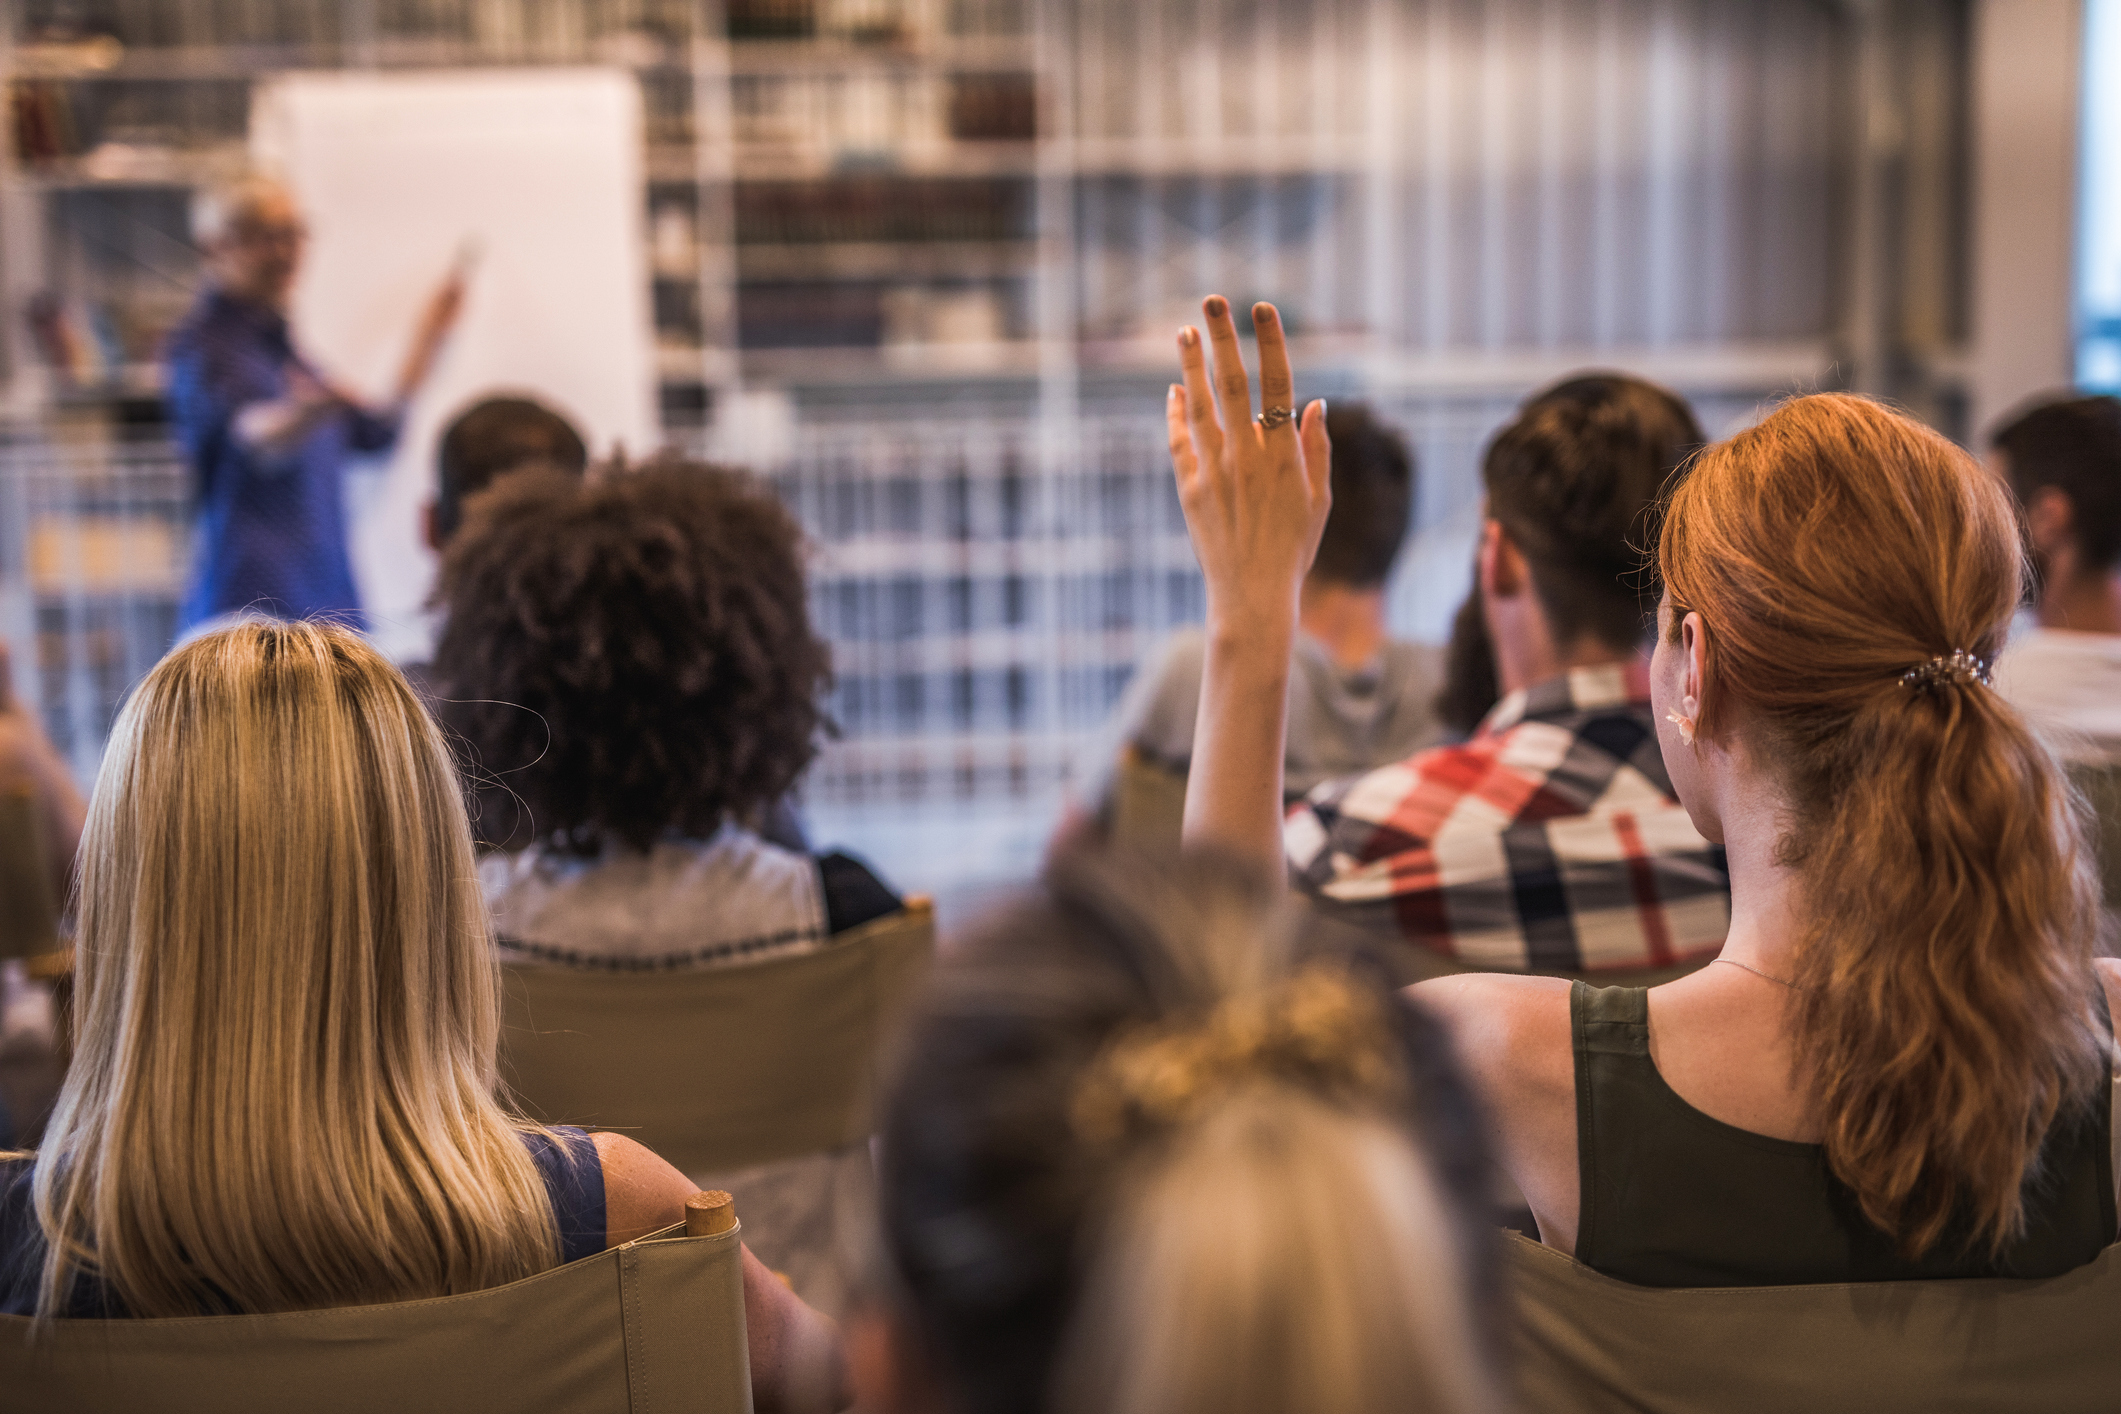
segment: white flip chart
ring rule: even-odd
[[[463,313],[388,462],[350,479],[351,535],[355,575],[380,648],[401,660],[425,656],[433,634],[424,607],[436,566],[421,537],[421,507],[433,495],[436,445],[448,419],[479,396],[498,391],[529,392],[573,416],[597,456],[617,442],[643,452],[657,441],[654,343],[645,256],[641,105],[636,80],[623,70],[579,69],[290,74],[262,85],[254,102],[251,139],[260,168],[290,184],[312,230],[291,313],[298,344],[329,373],[365,396],[382,400],[394,384],[416,321],[452,264],[464,258],[470,275]]]

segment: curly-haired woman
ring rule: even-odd
[[[473,501],[443,564],[438,598],[449,616],[435,660],[438,714],[466,745],[478,833],[490,849],[480,874],[503,947],[520,958],[607,968],[714,966],[802,950],[901,905],[863,865],[841,854],[817,858],[766,840],[757,828],[814,757],[830,651],[810,630],[799,528],[776,499],[742,472],[668,461],[580,481],[559,475],[519,474]]]

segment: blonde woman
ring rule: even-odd
[[[937,966],[881,1129],[882,1254],[873,1298],[849,1324],[859,1408],[878,1414],[1473,1414],[1501,1407],[1498,1247],[1484,1197],[1488,1172],[1480,1121],[1437,1024],[1349,959],[1334,960],[1275,910],[1257,875],[1214,858],[1166,859],[1137,853],[1063,858],[1038,893],[989,919]]]
[[[2095,891],[2069,793],[2055,761],[1988,681],[2026,578],[2021,543],[2007,492],[1960,449],[1898,413],[1857,397],[1822,395],[1793,400],[1747,431],[1704,452],[1671,496],[1658,553],[1666,595],[1650,679],[1664,762],[1695,827],[1730,856],[1732,925],[1713,965],[1653,990],[1500,975],[1440,979],[1413,990],[1444,1017],[1496,1114],[1504,1164],[1527,1197],[1545,1241],[1604,1273],[1647,1286],[1731,1286],[2055,1274],[2089,1262],[2116,1237],[2109,1057],[2121,967],[2093,957]],[[1249,720],[1288,650],[1273,616],[1265,635],[1232,626],[1225,682],[1202,709],[1230,719],[1207,775],[1222,791],[1187,808],[1266,863],[1279,801],[1268,793],[1280,750]],[[1200,452],[1258,524],[1277,496],[1296,507],[1296,475],[1243,431]],[[1246,394],[1235,345],[1210,311],[1224,424]],[[1187,451],[1201,447],[1207,370],[1195,347],[1186,350],[1194,425]],[[1287,551],[1259,533],[1241,556],[1274,583]]]
[[[458,781],[440,734],[402,677],[355,634],[327,624],[250,621],[197,639],[172,652],[144,680],[118,718],[91,804],[78,875],[76,1056],[39,1152],[0,1165],[0,1310],[43,1317],[152,1317],[325,1308],[431,1297],[501,1285],[675,1222],[693,1186],[666,1162],[623,1136],[536,1128],[496,1101],[499,988]],[[832,1331],[745,1254],[746,1313],[760,1407],[781,1407],[799,1373],[792,1350],[831,1351]]]

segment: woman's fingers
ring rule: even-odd
[[[1327,405],[1323,399],[1315,399],[1304,409],[1299,426],[1306,474],[1314,495],[1330,496],[1330,459],[1331,449],[1326,420]]]
[[[1276,410],[1293,413],[1293,379],[1284,332],[1276,309],[1271,303],[1261,302],[1253,307],[1254,323],[1261,365],[1261,413],[1266,414]],[[1276,427],[1264,427],[1269,438],[1282,434],[1285,429],[1293,436],[1294,422],[1293,417]]]
[[[1252,421],[1250,385],[1227,300],[1220,296],[1210,296],[1203,303],[1209,339],[1213,349],[1215,391],[1223,427],[1231,437]]]
[[[1223,444],[1222,429],[1216,418],[1215,405],[1208,378],[1203,341],[1198,331],[1189,326],[1180,330],[1178,338],[1184,397],[1184,410],[1198,467],[1219,465]]]
[[[1179,486],[1183,492],[1195,478],[1198,468],[1198,460],[1187,418],[1187,400],[1185,391],[1180,385],[1172,384],[1167,395],[1167,424],[1170,452]]]

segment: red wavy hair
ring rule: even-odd
[[[1780,857],[1802,874],[1805,926],[1796,964],[1796,1041],[1831,1170],[1855,1192],[1867,1217],[1917,1256],[1951,1232],[1998,1250],[2024,1227],[2023,1193],[2056,1117],[2097,1093],[2106,1041],[2093,1012],[2095,896],[2071,793],[2053,758],[2006,703],[1986,686],[1905,687],[1901,673],[1959,648],[1991,662],[2001,647],[2027,573],[2008,492],[1954,443],[1865,398],[1828,394],[1793,399],[1752,429],[1706,450],[1671,498],[1658,553],[1676,627],[1687,610],[1700,613],[1713,677],[1698,729],[1713,738],[1741,716],[1761,758],[1778,763],[1791,814]]]

